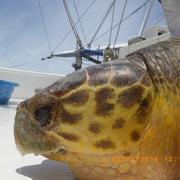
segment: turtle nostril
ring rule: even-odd
[[[18,112],[21,106],[20,105],[20,104],[19,104],[16,109]]]
[[[27,108],[28,105],[28,101],[27,100],[23,102],[24,107]]]

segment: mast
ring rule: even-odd
[[[66,0],[63,0],[63,2],[66,12],[68,16],[69,21],[73,30],[74,34],[76,38],[76,60],[74,64],[72,65],[75,69],[76,70],[81,69],[82,65],[82,61],[81,50],[83,48],[82,46],[82,42],[77,31],[73,20],[68,7]]]

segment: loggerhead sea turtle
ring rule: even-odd
[[[77,178],[84,180],[94,180],[98,179],[107,180],[177,180],[180,176],[180,38],[172,38],[166,41],[157,43],[146,48],[140,50],[128,56],[126,61],[115,60],[111,62],[93,66],[83,69],[66,76],[47,88],[43,90],[33,97],[23,102],[18,106],[14,129],[15,139],[17,147],[22,154],[32,153],[39,154],[52,159],[68,163]]]

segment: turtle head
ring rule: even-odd
[[[75,72],[61,79],[52,85],[30,99],[20,104],[17,111],[15,125],[15,138],[18,149],[23,153],[32,153],[46,155],[58,154],[63,149],[68,152],[86,154],[93,154],[98,155],[118,152],[127,150],[138,145],[143,138],[145,129],[149,121],[154,100],[154,90],[150,78],[143,67],[127,62],[122,62],[116,61],[111,64],[107,63],[100,65],[89,67],[81,71]]]

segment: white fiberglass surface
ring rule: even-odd
[[[74,179],[72,174],[69,168],[65,164],[47,159],[41,156],[36,156],[32,154],[28,155],[22,156],[21,155],[16,148],[16,145],[15,145],[13,132],[14,118],[16,110],[17,104],[11,101],[10,105],[4,106],[0,106],[0,179],[3,180],[72,180]]]

